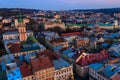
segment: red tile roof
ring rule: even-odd
[[[39,51],[38,56],[46,55],[47,56],[52,60],[55,60],[59,58],[59,57],[56,53],[49,50],[44,50],[44,52],[40,52]]]
[[[69,33],[62,33],[61,36],[67,36],[78,35],[83,34],[80,32],[71,32]]]
[[[108,58],[109,58],[109,54],[105,51],[101,51],[100,53],[94,54],[88,54],[84,55],[83,52],[76,61],[77,64],[81,66],[86,66],[90,64],[104,60]],[[78,59],[79,59],[79,60],[78,61]]]
[[[21,66],[20,65],[20,70],[22,74],[23,77],[25,77],[33,75],[32,71],[31,66],[29,66],[25,64]]]
[[[62,43],[67,41],[63,39],[62,39],[53,39],[49,42],[52,43]]]
[[[16,53],[20,52],[20,43],[10,43],[6,46],[10,46],[9,47],[11,53]]]
[[[112,78],[111,80],[120,80],[120,74],[115,74]]]
[[[31,64],[32,64],[33,71],[38,71],[49,68],[53,67],[53,64],[49,58],[50,57],[43,56],[41,57],[37,58],[39,59],[31,60]]]

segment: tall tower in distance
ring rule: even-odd
[[[118,20],[114,20],[114,24],[115,28],[119,28]]]
[[[19,38],[20,41],[26,41],[27,39],[26,30],[26,26],[23,21],[22,16],[19,12],[19,16],[18,23],[19,25],[18,26]]]

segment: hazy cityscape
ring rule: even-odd
[[[28,1],[18,0],[19,1],[14,0],[11,2],[8,0],[5,1],[1,0],[0,11],[0,80],[120,80],[120,10],[119,6],[120,1],[116,0],[112,1],[106,0],[107,1],[101,0],[96,1],[94,0],[86,1],[88,0],[82,1],[77,0],[75,1],[64,0],[52,1],[37,1],[32,0]]]

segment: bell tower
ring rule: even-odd
[[[19,38],[20,41],[26,41],[27,39],[26,30],[26,26],[23,21],[22,16],[19,12],[19,16],[18,23],[19,25],[18,26]]]

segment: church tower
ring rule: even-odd
[[[18,25],[19,38],[20,41],[26,41],[27,39],[26,30],[26,26],[23,21],[22,16],[23,15],[19,14]]]
[[[119,28],[118,20],[114,20],[114,24],[115,28]]]

